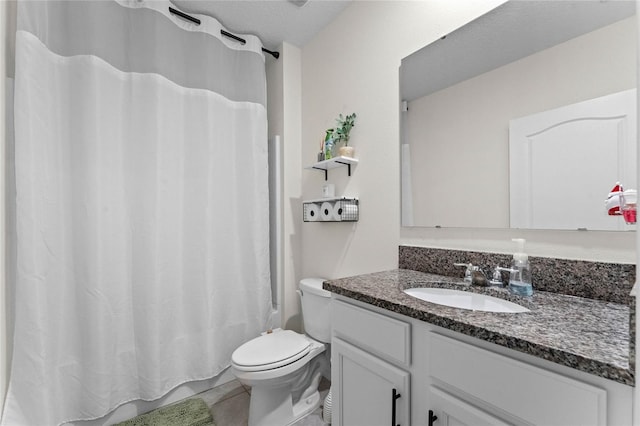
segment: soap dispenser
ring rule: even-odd
[[[525,239],[519,238],[511,239],[518,244],[517,252],[514,253],[511,265],[509,284],[509,290],[513,293],[522,296],[531,296],[533,292],[530,267],[528,257],[524,250]]]

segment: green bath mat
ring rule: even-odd
[[[145,414],[123,422],[119,423],[113,426],[215,426],[208,407],[204,401],[199,398],[191,399],[169,406],[160,408]]]

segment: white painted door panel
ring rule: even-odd
[[[636,187],[636,89],[614,94],[512,120],[509,127],[510,161],[510,226],[514,228],[553,229],[626,230],[633,228],[625,224],[621,217],[607,216],[603,201],[615,183],[619,181],[629,188]]]
[[[409,373],[398,368],[335,337],[332,342],[332,394],[333,410],[332,417],[334,426],[388,426],[392,421],[393,404],[396,410],[395,425],[409,426],[409,404],[410,398]],[[393,402],[392,398],[394,388],[400,397]]]

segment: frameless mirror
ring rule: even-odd
[[[403,59],[400,70],[401,128],[402,226],[488,228],[634,230],[618,216],[607,216],[604,201],[617,180],[628,188],[636,186],[636,96],[636,34],[635,3],[631,1],[510,1]]]

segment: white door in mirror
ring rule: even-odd
[[[623,219],[603,214],[602,200],[614,181],[619,181],[626,189],[635,187],[637,180],[636,151],[637,137],[636,88],[511,120],[509,128],[510,184],[510,228],[543,229],[629,230]]]

